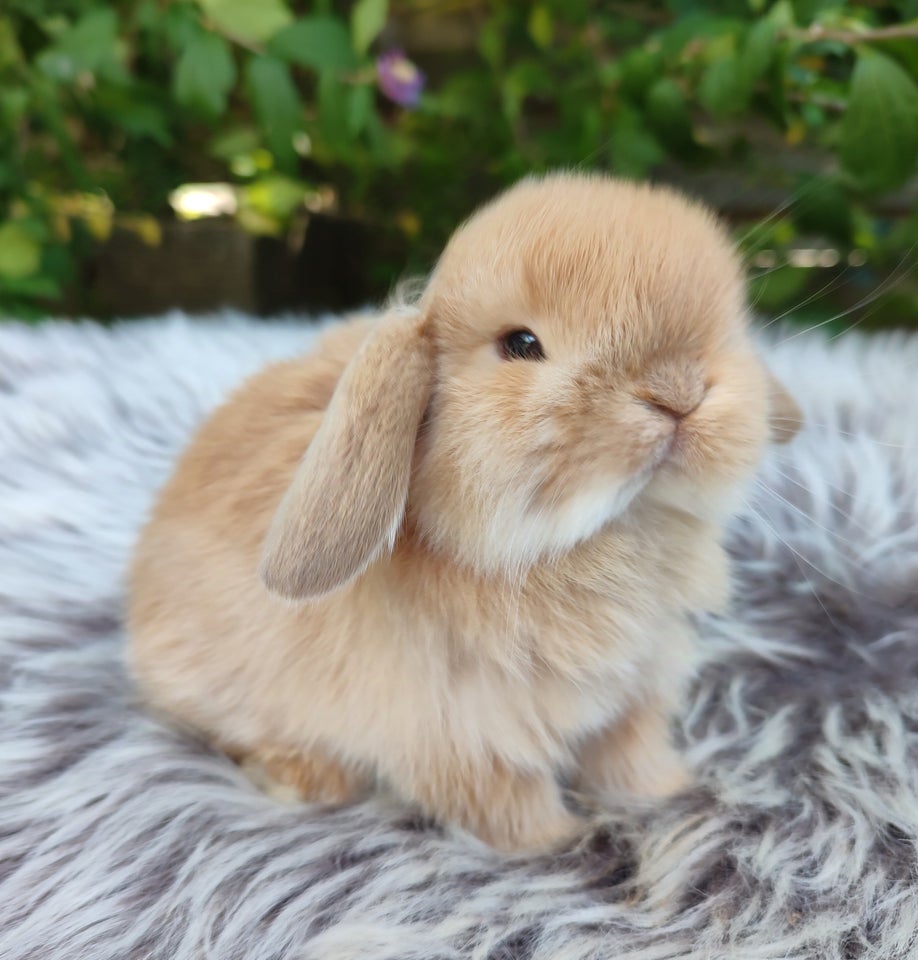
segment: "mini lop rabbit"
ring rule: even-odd
[[[720,526],[768,441],[798,416],[791,400],[766,372],[747,335],[742,272],[725,234],[706,211],[667,190],[565,173],[524,181],[473,216],[454,234],[416,305],[334,327],[310,355],[271,367],[244,384],[201,428],[168,483],[140,540],[131,576],[130,657],[133,673],[149,701],[308,799],[343,802],[380,782],[438,820],[459,824],[502,850],[543,850],[573,839],[583,824],[563,803],[560,776],[595,798],[670,794],[688,781],[668,735],[668,721],[693,655],[689,612],[722,607],[729,587]]]

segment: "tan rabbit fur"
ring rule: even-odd
[[[202,427],[178,465],[141,537],[131,575],[129,662],[147,699],[250,765],[311,799],[344,801],[379,783],[442,822],[455,822],[502,850],[544,850],[574,838],[583,824],[563,802],[559,777],[598,800],[667,794],[686,783],[686,772],[668,737],[668,722],[693,656],[690,612],[721,607],[729,591],[720,525],[762,455],[770,427],[799,414],[759,361],[747,334],[741,269],[726,236],[707,211],[669,191],[597,177],[559,174],[522,182],[478,213],[455,233],[417,303],[333,328],[310,355],[271,367],[247,382]],[[544,359],[508,355],[503,337],[524,327],[539,339]]]

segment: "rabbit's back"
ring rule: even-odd
[[[371,320],[358,319],[335,329],[321,340],[314,353],[270,366],[245,382],[199,429],[162,491],[138,542],[129,576],[129,659],[132,672],[149,701],[208,733],[216,733],[228,706],[238,707],[240,734],[246,726],[247,702],[253,705],[269,695],[285,654],[282,641],[297,615],[292,605],[269,595],[256,575],[261,551],[271,519],[297,466],[314,435],[340,375],[369,329]],[[232,677],[245,684],[234,697]]]

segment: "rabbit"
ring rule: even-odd
[[[670,736],[670,724],[696,655],[692,613],[723,608],[730,592],[722,529],[769,442],[789,441],[800,415],[792,398],[763,366],[748,329],[741,265],[724,229],[707,209],[669,189],[601,176],[560,172],[524,179],[480,209],[454,233],[417,298],[333,326],[307,356],[273,365],[243,384],[199,429],[159,498],[136,547],[129,582],[129,665],[146,701],[239,760],[256,778],[311,801],[343,804],[386,789],[435,822],[465,830],[499,851],[526,854],[562,849],[582,836],[588,820],[561,785],[601,806],[631,797],[661,799],[693,782]]]

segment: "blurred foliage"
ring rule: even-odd
[[[314,0],[5,0],[0,10],[0,309],[11,314],[39,313],[77,280],[80,264],[119,227],[156,245],[173,190],[190,183],[232,183],[234,215],[245,230],[292,236],[312,210],[324,205],[401,238],[409,263],[379,261],[381,285],[403,270],[427,269],[453,226],[494,190],[530,171],[572,165],[636,178],[711,170],[737,178],[739,194],[770,190],[790,198],[783,206],[735,215],[740,240],[760,274],[752,290],[762,308],[775,312],[800,298],[812,273],[918,325],[913,271],[918,222],[909,188],[918,167],[918,0],[839,2],[828,0],[670,0],[661,3],[546,0],[526,4],[491,0]],[[814,271],[793,259],[798,248],[837,250],[835,267]]]

